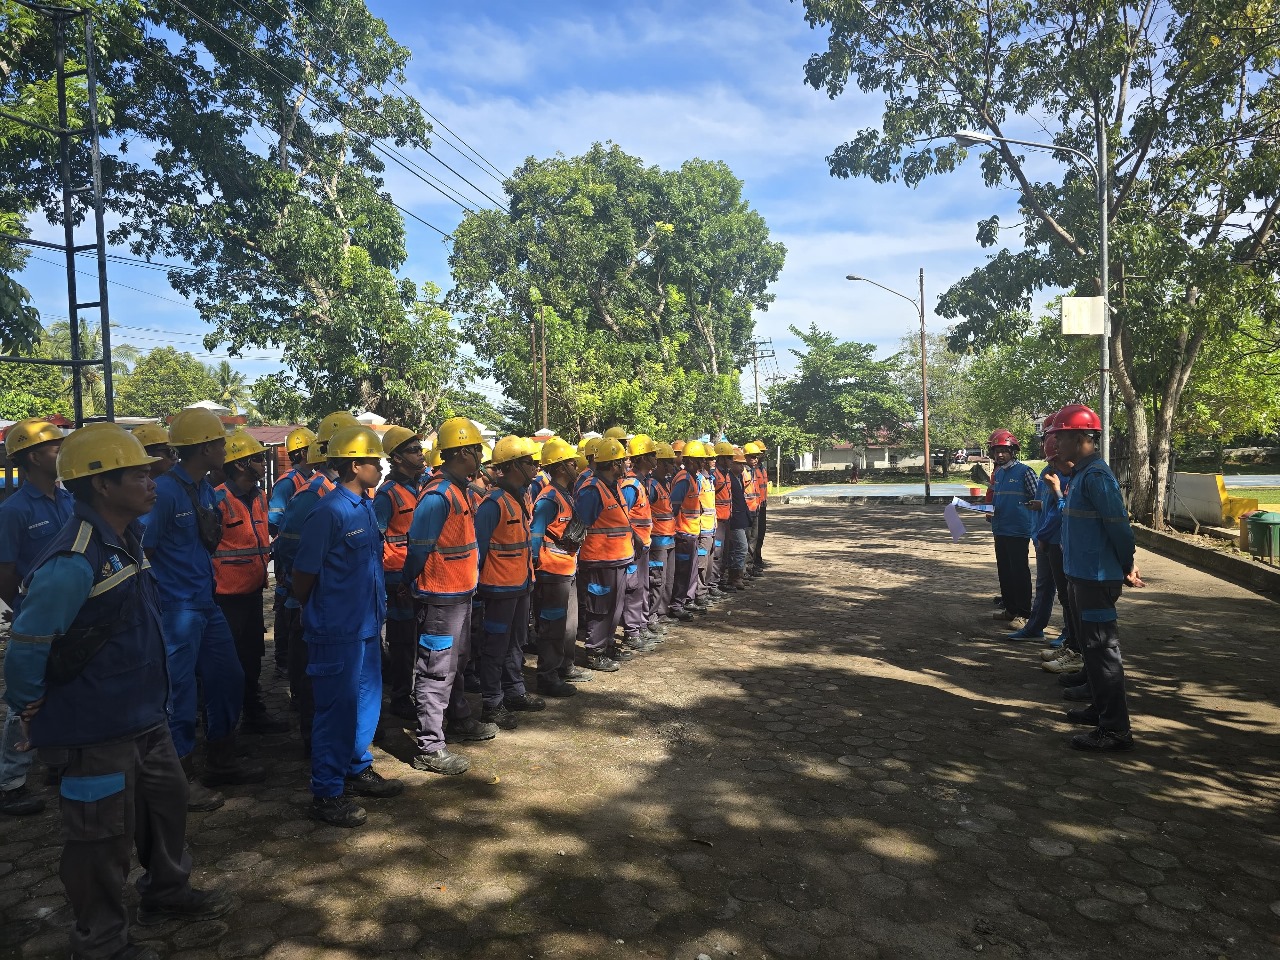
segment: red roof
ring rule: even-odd
[[[286,426],[261,426],[243,427],[244,431],[264,445],[274,445],[283,444],[289,432],[299,425],[288,425]]]

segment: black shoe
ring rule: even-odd
[[[472,717],[468,717],[465,721],[450,721],[445,728],[446,738],[453,741],[484,741],[494,739],[497,734],[497,727],[493,724],[479,721]]]
[[[332,797],[314,798],[308,813],[309,818],[335,826],[346,828],[353,828],[363,825],[367,820],[367,812],[354,801],[343,795]]]
[[[273,717],[264,711],[260,713],[246,714],[240,726],[241,732],[252,735],[271,735],[289,732],[291,725],[287,720]]]
[[[1132,750],[1135,746],[1132,734],[1128,732],[1122,733],[1117,731],[1096,729],[1087,733],[1074,736],[1070,742],[1071,747],[1077,750],[1089,752],[1120,752]]]
[[[560,673],[560,678],[567,683],[577,683],[588,682],[592,680],[592,676],[591,672],[575,664],[566,669],[562,669]]]
[[[586,659],[586,664],[589,669],[596,672],[604,672],[609,673],[618,671],[620,669],[619,664],[609,657],[601,655],[589,655]]]
[[[1063,698],[1069,701],[1076,702],[1092,702],[1093,698],[1088,683],[1066,688],[1063,693]]]
[[[646,629],[641,635],[642,639],[651,644],[659,644],[666,641],[665,631],[659,632]]]
[[[266,779],[266,768],[254,764],[244,763],[238,758],[234,735],[215,740],[206,741],[206,767],[202,782],[209,787],[228,785],[259,783]]]
[[[445,775],[456,775],[464,773],[469,770],[470,764],[466,758],[459,755],[449,753],[445,748],[433,752],[421,753],[412,758],[410,765],[417,770]]]
[[[682,609],[671,613],[670,617],[673,621],[678,622],[686,623],[694,620],[694,616],[686,610]]]
[[[645,629],[647,632],[655,636],[663,636],[668,632],[668,628],[662,620],[660,620],[652,624],[647,625]]]
[[[997,607],[1004,607],[1004,600],[1002,596],[998,595],[992,598],[992,604]]]
[[[388,779],[379,774],[371,765],[355,775],[345,777],[344,794],[380,798],[389,798],[399,795],[403,790],[403,782],[398,779]]]
[[[658,623],[661,625],[669,625],[678,622],[678,618],[669,613],[658,618]]]
[[[546,709],[546,701],[537,696],[526,693],[518,696],[508,696],[504,698],[503,705],[507,710],[518,712],[536,712]]]
[[[1097,713],[1091,709],[1087,708],[1072,708],[1067,710],[1065,715],[1068,722],[1097,728],[1099,718]]]
[[[710,605],[706,600],[700,599],[688,604],[688,607],[698,612],[702,612],[704,613],[710,609]]]
[[[515,713],[504,706],[500,705],[495,708],[485,707],[482,712],[481,719],[481,725],[491,725],[503,730],[515,730],[518,726],[518,719]]]
[[[626,648],[636,652],[649,652],[655,648],[655,644],[650,640],[643,636],[632,636],[623,638],[622,645]]]
[[[0,792],[0,813],[12,816],[21,816],[30,815],[42,812],[45,808],[46,804],[43,798],[33,793],[24,784],[12,789]]]
[[[410,700],[406,700],[394,699],[389,702],[387,710],[392,716],[409,721],[416,721],[417,717],[417,712]]]
[[[1087,675],[1083,668],[1073,673],[1058,675],[1058,681],[1061,686],[1068,687],[1078,686],[1087,682]]]
[[[635,658],[635,652],[620,646],[613,646],[608,653],[608,657],[618,663],[626,662]]]
[[[549,682],[539,679],[538,684],[538,692],[544,696],[555,698],[567,698],[576,695],[577,689],[573,684],[563,679],[557,678]]]
[[[218,918],[226,914],[233,905],[231,895],[219,890],[201,890],[190,887],[184,897],[160,904],[140,904],[137,913],[137,921],[139,925],[146,926],[155,925],[174,919],[189,921],[204,921]]]

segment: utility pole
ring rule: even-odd
[[[541,329],[541,370],[542,392],[542,429],[548,429],[548,398],[547,375],[546,333],[545,316],[545,304],[539,303],[539,317]]]
[[[751,341],[752,352],[751,359],[753,370],[753,377],[756,412],[759,417],[762,412],[759,387],[759,360],[775,357],[776,354],[769,339]]]
[[[927,362],[927,354],[924,285],[924,270],[922,266],[919,270],[919,303],[921,363],[922,383],[922,404],[925,480],[925,498],[931,495],[931,479],[932,467],[930,443]]]

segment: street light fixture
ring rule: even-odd
[[[997,136],[980,131],[960,130],[950,136],[960,147],[989,146],[995,143],[1007,143],[1055,152],[1071,154],[1085,161],[1095,179],[1100,221],[1099,263],[1100,275],[1100,290],[1103,301],[1103,330],[1101,336],[1099,374],[1100,387],[1101,455],[1104,461],[1110,463],[1110,391],[1109,342],[1111,331],[1109,296],[1109,166],[1107,156],[1106,123],[1098,123],[1097,128],[1097,159],[1077,149],[1061,145]]]
[[[924,269],[919,269],[919,300],[915,299],[868,278],[851,274],[846,276],[846,280],[866,282],[909,302],[918,309],[920,328],[921,365],[922,383],[922,401],[925,495],[927,499],[931,494],[931,476],[932,466],[930,446],[927,363],[926,328],[924,302]]]

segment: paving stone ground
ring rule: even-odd
[[[400,799],[369,802],[369,823],[355,832],[320,826],[306,819],[306,768],[289,736],[253,741],[272,773],[262,786],[233,788],[223,810],[190,816],[189,837],[199,882],[231,888],[238,907],[221,922],[134,929],[134,936],[184,960],[391,958],[913,958],[1267,958],[1280,956],[1280,605],[1175,563],[1140,552],[1147,589],[1127,593],[1119,609],[1138,751],[1101,758],[1072,752],[1056,678],[1038,669],[1037,647],[1004,642],[990,620],[995,574],[990,540],[979,517],[962,543],[951,544],[937,506],[778,506],[771,511],[767,578],[651,653],[487,744],[465,746],[473,771],[449,780],[412,771],[408,736],[395,728],[378,751],[378,768],[407,782]],[[41,817],[0,820],[0,957],[66,956],[68,913],[56,873],[58,823],[52,810]]]

